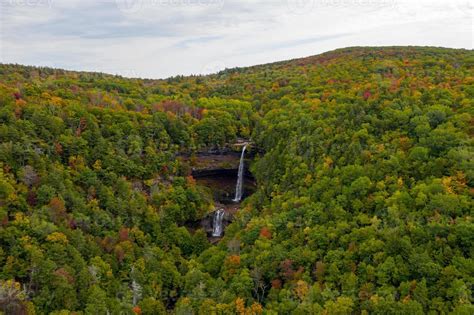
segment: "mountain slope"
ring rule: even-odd
[[[7,313],[34,312],[134,313],[272,313],[319,314],[472,313],[472,286],[474,282],[472,203],[474,178],[473,151],[474,55],[473,51],[423,47],[396,47],[374,48],[355,47],[333,51],[316,56],[247,68],[228,69],[210,76],[176,77],[165,80],[128,79],[109,75],[0,64],[0,271],[0,309]],[[189,175],[189,166],[175,159],[175,154],[225,146],[237,138],[251,138],[259,153],[250,167],[258,183],[257,192],[243,203],[243,207],[219,244],[210,245],[203,230],[189,232],[185,223],[200,219],[212,210],[212,196]]]

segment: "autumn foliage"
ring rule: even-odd
[[[332,51],[311,57],[246,68],[227,69],[211,76],[179,76],[163,80],[129,79],[112,75],[0,64],[0,314],[402,314],[473,314],[473,174],[474,55],[472,50],[416,47],[353,48]],[[209,189],[190,174],[202,164],[199,157],[215,152],[239,158],[232,145],[239,139],[252,140],[245,157],[246,173],[255,183],[254,194],[243,201],[221,239],[209,238],[216,201],[231,199],[233,194]]]

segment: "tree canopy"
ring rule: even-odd
[[[11,314],[169,314],[472,314],[474,274],[474,225],[472,221],[474,185],[473,135],[474,95],[474,51],[420,47],[353,48],[338,50],[311,57],[253,67],[230,69],[208,76],[173,77],[166,80],[127,79],[119,76],[14,65],[0,65],[0,313]],[[251,139],[258,153],[250,168],[258,184],[255,194],[246,200],[219,244],[211,245],[202,229],[189,229],[187,223],[199,220],[213,210],[212,195],[188,176],[188,166],[175,155],[213,148],[222,148],[239,138]]]

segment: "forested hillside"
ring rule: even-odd
[[[474,51],[417,47],[388,47],[384,48],[348,48],[306,58],[247,68],[229,69],[210,76],[175,77],[165,80],[129,79],[110,75],[0,64],[0,313],[11,314],[425,314],[473,314],[474,262],[474,226],[473,222],[474,168],[473,125],[474,105]],[[176,158],[178,154],[223,147],[239,138],[251,139],[257,154],[250,168],[257,182],[257,191],[243,203],[235,221],[226,229],[224,238],[217,244],[211,244],[203,230],[191,230],[185,225],[213,211],[212,194],[190,176],[189,165]]]

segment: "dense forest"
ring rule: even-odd
[[[0,65],[0,314],[432,314],[473,314],[474,266],[473,196],[474,192],[474,51],[421,47],[344,48],[307,58],[245,68],[228,69],[209,76],[174,77],[164,80],[129,79],[118,76],[15,65]],[[189,165],[176,158],[178,154],[223,147],[239,138],[251,139],[257,153],[250,167],[258,185],[255,193],[244,201],[235,219],[217,244],[210,243],[204,230],[189,230],[185,222],[197,220],[213,211],[213,196],[189,174]]]

